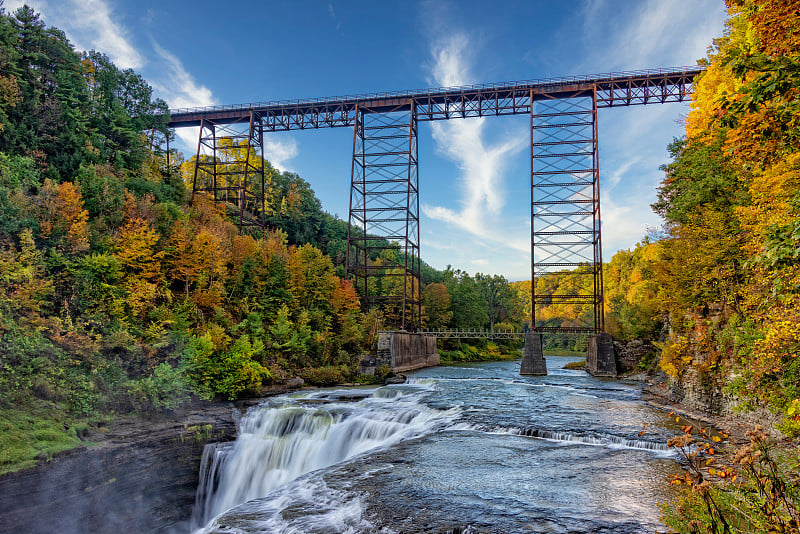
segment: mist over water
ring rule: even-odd
[[[274,398],[250,410],[242,419],[236,443],[208,445],[203,458],[193,526],[202,533],[401,532],[442,532],[470,524],[483,532],[563,532],[586,531],[651,532],[660,526],[658,502],[668,499],[665,479],[679,468],[664,441],[675,432],[665,414],[642,403],[639,384],[593,378],[583,372],[560,369],[570,358],[548,357],[548,377],[519,377],[517,361],[428,369],[414,373],[408,384],[378,388],[318,390]]]

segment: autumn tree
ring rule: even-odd
[[[439,329],[446,328],[449,324],[452,318],[453,314],[450,309],[451,301],[445,285],[440,283],[433,283],[426,286],[422,293],[423,307],[423,323],[426,328],[431,329]]]

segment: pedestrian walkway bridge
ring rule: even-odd
[[[414,333],[439,339],[514,339],[516,338],[523,339],[529,330],[518,331],[510,330],[473,330],[451,329],[438,329],[434,330],[419,330]],[[584,327],[538,327],[535,332],[542,333],[560,333],[583,334],[594,334],[593,329]]]

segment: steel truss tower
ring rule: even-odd
[[[596,109],[688,101],[693,90],[695,78],[704,67],[686,67],[429,89],[171,110],[169,128],[200,127],[193,193],[205,192],[238,208],[239,225],[264,224],[264,171],[261,156],[263,132],[354,127],[346,274],[355,281],[365,308],[381,305],[390,325],[410,329],[418,327],[421,313],[417,168],[417,122],[508,115],[530,115],[531,163],[532,325],[540,331],[596,333],[604,329],[601,239],[597,147]],[[568,326],[545,325],[541,309],[550,305],[579,308],[583,315]],[[230,160],[224,146],[226,139],[237,139],[249,148]],[[549,287],[538,296],[535,283],[552,284],[558,271],[563,282],[553,296]],[[248,130],[232,136],[223,131],[234,126]]]
[[[417,118],[414,101],[397,99],[390,102],[378,102],[372,106],[359,106],[355,111],[346,266],[348,276],[353,278],[357,290],[361,293],[365,310],[379,305],[388,322],[410,332],[419,327],[421,314],[418,177]]]
[[[597,333],[604,330],[601,229],[599,185],[596,87],[575,94],[568,98],[552,99],[531,92],[530,123],[531,147],[532,328],[541,331],[567,331]],[[575,315],[577,319],[570,325],[546,325],[537,313],[543,306],[558,306]],[[548,287],[546,294],[537,293],[537,284],[548,286],[559,284],[556,288]]]
[[[216,122],[205,118],[201,120],[193,180],[192,201],[197,193],[206,193],[216,202],[225,202],[230,210],[236,211],[231,217],[237,220],[240,231],[246,227],[264,227],[266,214],[265,197],[265,175],[263,157],[263,133],[258,115],[252,111],[234,121]]]

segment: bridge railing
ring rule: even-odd
[[[453,329],[437,329],[433,330],[419,330],[414,333],[441,339],[507,339],[520,338],[524,337],[526,332],[510,330],[496,330],[484,331]]]
[[[690,66],[626,71],[589,75],[577,75],[551,78],[474,84],[469,85],[397,91],[378,92],[338,96],[283,100],[227,105],[215,105],[187,108],[178,108],[169,110],[171,115],[204,112],[241,110],[254,108],[324,104],[376,99],[395,98],[421,97],[447,93],[453,93],[473,91],[533,86],[559,85],[592,81],[600,81],[612,78],[677,74],[689,71],[703,70],[704,66]]]
[[[443,339],[506,339],[523,338],[528,331],[502,330],[492,330],[484,331],[453,329],[436,329],[434,330],[418,330],[413,333]],[[594,334],[598,333],[592,328],[586,327],[538,327],[534,331],[540,333],[583,334]],[[391,333],[397,331],[382,331],[378,333]]]

